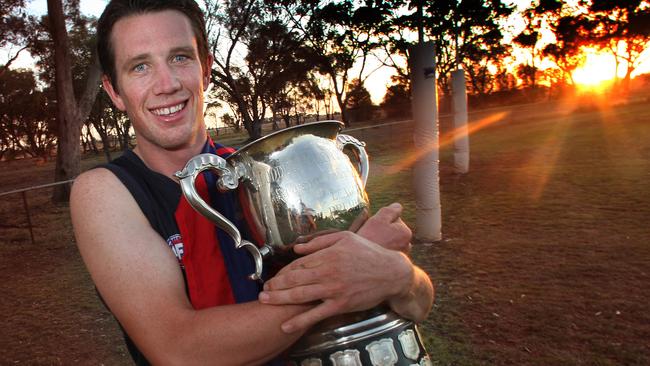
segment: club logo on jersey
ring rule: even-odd
[[[174,234],[167,239],[167,243],[179,261],[181,261],[183,257],[184,253],[184,245],[181,238],[180,234]]]

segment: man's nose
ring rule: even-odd
[[[174,92],[180,89],[181,85],[177,72],[174,68],[169,65],[164,64],[157,68],[156,76],[156,80],[154,88],[154,94],[169,94]]]

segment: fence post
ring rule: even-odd
[[[34,245],[35,244],[35,240],[33,230],[30,214],[27,200],[26,195],[26,191],[22,191],[21,193],[27,217],[28,226],[30,234],[32,244]]]

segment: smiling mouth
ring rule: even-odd
[[[169,116],[174,114],[180,111],[184,108],[187,103],[186,101],[176,105],[168,107],[153,109],[150,111],[154,114],[160,116]]]

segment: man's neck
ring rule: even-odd
[[[193,157],[200,154],[207,139],[207,134],[200,139],[198,139],[193,143],[185,147],[173,150],[169,150],[156,146],[137,145],[134,151],[147,166],[150,169],[171,178],[175,172],[182,170],[188,161]]]

